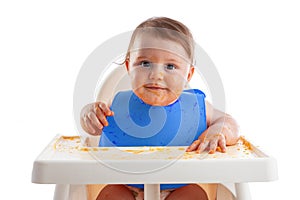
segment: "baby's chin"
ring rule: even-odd
[[[178,98],[179,97],[174,97],[174,96],[170,98],[163,97],[159,97],[155,96],[151,97],[150,98],[145,96],[141,96],[137,95],[143,102],[149,105],[156,106],[166,106],[171,104],[175,102]]]

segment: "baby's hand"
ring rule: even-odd
[[[87,132],[92,135],[100,135],[104,126],[108,126],[108,123],[106,117],[109,116],[113,116],[114,114],[106,104],[102,102],[98,102],[90,104],[89,104],[84,107],[81,112],[80,119],[82,128]]]
[[[210,154],[216,153],[215,152],[218,147],[220,147],[222,153],[226,152],[226,141],[225,137],[222,133],[218,132],[214,132],[207,129],[199,138],[199,139],[194,141],[187,149],[186,151],[188,152],[195,151],[198,153],[200,153],[206,150],[208,150]]]

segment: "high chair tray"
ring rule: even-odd
[[[277,164],[275,159],[267,155],[258,148],[242,137],[236,145],[227,147],[227,153],[217,152],[213,154],[204,153],[198,154],[194,152],[185,152],[187,146],[149,147],[86,147],[82,145],[79,136],[62,136],[58,135],[52,141],[37,158],[34,162],[32,174],[32,182],[36,183],[71,184],[131,183],[143,183],[147,184],[156,183],[213,183],[228,182],[235,183],[265,181],[277,180]]]

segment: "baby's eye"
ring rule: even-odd
[[[164,67],[169,70],[173,70],[177,68],[176,67],[174,64],[168,64]]]
[[[140,66],[145,67],[151,67],[151,62],[147,61],[141,61],[140,64]]]

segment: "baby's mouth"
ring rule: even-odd
[[[167,88],[163,86],[155,84],[147,84],[143,86],[147,89],[154,90],[166,90]]]

